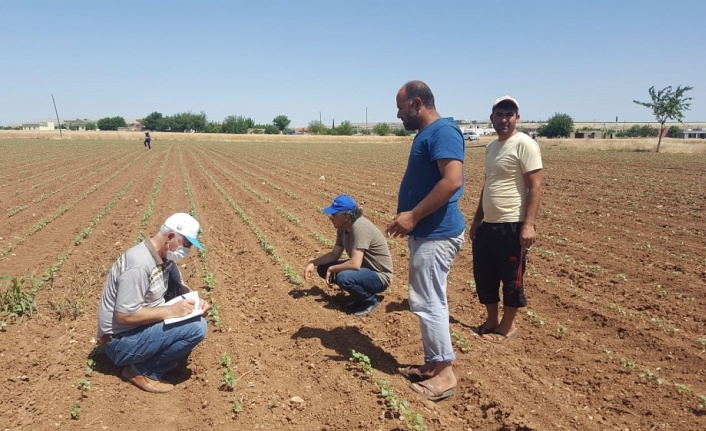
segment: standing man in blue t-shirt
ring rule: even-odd
[[[407,236],[410,256],[409,271],[409,309],[419,317],[424,353],[424,365],[401,368],[399,372],[414,381],[410,386],[416,392],[434,402],[455,395],[457,380],[452,368],[452,362],[455,358],[450,333],[446,283],[451,264],[464,242],[465,220],[457,205],[464,189],[463,165],[465,148],[462,133],[451,118],[441,118],[435,108],[434,97],[429,87],[421,81],[409,81],[399,91],[396,98],[398,112],[397,117],[401,119],[406,130],[418,130],[411,148],[408,164],[399,189],[397,214],[385,230],[390,236]]]

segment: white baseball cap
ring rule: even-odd
[[[492,109],[495,109],[496,106],[502,102],[507,101],[513,103],[517,108],[519,112],[519,103],[512,97],[508,95],[505,95],[495,100],[495,101],[492,106]]]
[[[192,244],[200,250],[203,250],[203,248],[197,239],[200,227],[200,225],[197,220],[187,213],[176,213],[168,218],[163,225],[183,236]]]

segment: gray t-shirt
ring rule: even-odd
[[[148,239],[143,242],[129,249],[116,260],[106,280],[98,312],[98,337],[108,334],[115,335],[132,329],[141,325],[121,325],[115,320],[114,312],[133,313],[144,307],[158,306],[163,304],[170,276],[180,283],[182,279],[177,266],[171,261],[163,262]]]
[[[362,266],[378,273],[381,280],[387,287],[392,283],[393,269],[393,263],[387,243],[382,233],[374,224],[364,217],[360,217],[353,223],[351,232],[347,232],[343,229],[337,229],[336,246],[342,246],[348,255],[352,255],[353,250],[358,249],[364,250],[364,254]]]

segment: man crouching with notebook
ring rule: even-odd
[[[191,299],[171,301],[169,306],[165,302],[191,290],[184,285],[176,263],[187,256],[193,246],[203,251],[197,239],[200,225],[193,217],[185,213],[177,213],[168,218],[158,233],[126,251],[113,265],[107,278],[98,311],[98,337],[105,346],[105,352],[116,367],[123,367],[121,374],[128,381],[148,392],[163,393],[171,391],[175,386],[161,381],[164,374],[177,366],[206,336],[207,328],[205,317],[211,306],[204,300],[198,301],[202,313],[198,316],[167,324],[163,320],[187,316],[194,311],[195,301]]]

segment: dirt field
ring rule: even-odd
[[[396,367],[423,361],[417,318],[407,310],[407,242],[389,241],[397,273],[382,305],[367,317],[357,318],[340,310],[346,298],[322,284],[298,284],[306,261],[328,249],[335,232],[320,210],[338,193],[350,193],[363,206],[366,216],[382,229],[395,212],[397,189],[406,164],[410,140],[302,139],[274,142],[259,138],[240,142],[153,141],[153,150],[145,150],[138,135],[136,140],[90,140],[0,139],[0,276],[35,275],[37,311],[20,319],[2,318],[7,324],[0,332],[0,429],[175,430],[232,429],[350,430],[405,430],[420,416],[429,430],[706,430],[706,154],[658,154],[635,151],[585,151],[542,142],[546,182],[539,222],[540,239],[530,253],[526,278],[529,306],[519,314],[520,338],[500,346],[482,341],[470,328],[482,322],[483,310],[475,295],[469,242],[452,266],[449,287],[450,320],[457,353],[458,393],[439,403],[428,402],[412,392]],[[187,367],[167,376],[177,389],[163,396],[146,393],[126,383],[100,350],[94,356],[97,305],[108,269],[120,253],[159,228],[165,217],[176,211],[192,211],[201,222],[205,255],[188,257],[181,269],[187,280],[219,307],[218,318],[210,318],[208,338],[192,353]],[[468,147],[463,212],[471,219],[481,187],[483,147]],[[231,391],[223,384],[223,355],[230,357],[236,382]],[[351,349],[368,356],[373,372],[367,376],[351,358]],[[409,411],[401,413],[390,405],[394,401],[409,400]],[[1,305],[8,306],[9,280],[3,280]],[[23,283],[26,304],[30,302],[29,282]],[[384,398],[379,386],[395,391]]]

